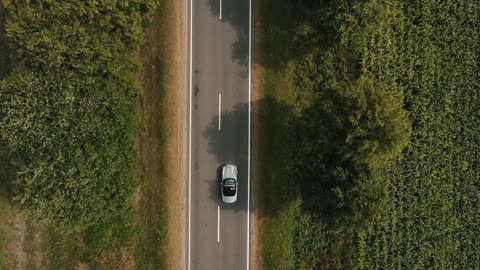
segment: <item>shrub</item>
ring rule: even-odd
[[[86,224],[97,221],[109,213],[124,207],[127,198],[131,193],[136,181],[134,170],[135,154],[133,147],[135,131],[136,111],[136,90],[128,81],[110,80],[95,78],[85,79],[70,73],[34,75],[26,72],[18,72],[13,74],[0,84],[0,131],[1,137],[16,155],[19,161],[18,175],[15,181],[16,200],[36,217],[47,222],[68,226]]]

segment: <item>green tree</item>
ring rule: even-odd
[[[389,166],[408,144],[411,132],[411,126],[401,98],[390,94],[383,85],[375,85],[363,77],[353,82],[337,83],[329,89],[321,91],[315,105],[306,110],[301,122],[303,126],[300,130],[299,141],[303,142],[297,154],[298,168],[297,173],[302,182],[306,204],[309,208],[324,214],[338,225],[342,224],[350,228],[354,226],[358,228],[379,220],[385,207],[388,181],[381,172]]]
[[[371,169],[386,167],[395,158],[400,155],[402,151],[408,144],[411,132],[411,125],[406,111],[403,107],[403,101],[400,97],[392,95],[384,86],[375,86],[371,81],[361,78],[352,83],[341,83],[334,86],[331,97],[337,104],[327,104],[323,107],[334,125],[334,132],[331,136],[340,136],[342,143],[334,147],[346,159],[350,159],[356,164],[367,164]],[[331,141],[336,140],[331,137]]]

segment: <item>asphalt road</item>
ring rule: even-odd
[[[190,0],[190,14],[191,18],[190,33],[190,80],[189,145],[188,238],[187,269],[203,269],[208,270],[223,269],[249,269],[249,180],[250,166],[249,161],[250,107],[250,63],[249,58],[250,50],[250,0]],[[238,201],[231,206],[221,202],[219,182],[219,167],[226,163],[236,164],[238,168],[239,188]]]

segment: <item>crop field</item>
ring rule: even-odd
[[[480,3],[473,1],[434,0],[416,1],[385,0],[371,1],[305,1],[297,2],[285,0],[285,4],[296,12],[287,13],[273,9],[262,11],[262,49],[268,51],[275,49],[286,53],[288,67],[277,68],[267,56],[263,57],[265,95],[289,104],[299,116],[312,104],[316,96],[331,85],[361,77],[386,86],[390,94],[401,98],[411,124],[411,134],[408,144],[399,157],[381,172],[388,180],[385,212],[382,218],[364,228],[351,231],[343,231],[330,227],[325,220],[305,211],[302,206],[305,202],[293,187],[288,197],[282,191],[265,197],[264,208],[266,214],[273,209],[270,204],[294,196],[290,203],[265,218],[262,231],[265,242],[262,251],[263,265],[268,269],[480,269],[480,207],[480,56],[480,35],[478,28],[480,21]],[[293,43],[273,44],[269,41],[282,32],[294,31]],[[276,168],[265,168],[262,175],[266,185],[275,178],[274,171],[296,170],[283,165]],[[272,92],[270,82],[279,78],[288,82]],[[283,149],[296,149],[297,144],[285,139],[281,144]],[[265,148],[272,154],[279,145]],[[280,230],[287,237],[274,239]],[[265,108],[264,117],[274,113]],[[269,127],[285,130],[285,126]],[[267,134],[275,134],[276,130],[269,130]],[[295,179],[298,185],[304,180]],[[277,78],[268,78],[275,73]]]
[[[362,48],[362,74],[396,86],[405,94],[405,105],[409,112],[413,127],[411,142],[402,159],[387,172],[391,179],[390,197],[394,204],[388,215],[388,223],[375,227],[358,238],[366,241],[359,260],[364,268],[415,269],[435,268],[440,269],[480,269],[479,233],[480,229],[480,210],[478,206],[480,201],[480,85],[479,60],[480,44],[478,28],[480,4],[476,2],[440,1],[415,1],[402,5],[402,1],[381,1],[370,10],[383,10],[377,24],[365,38]]]

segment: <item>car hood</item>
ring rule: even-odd
[[[237,178],[237,171],[236,166],[229,164],[228,164],[223,167],[222,178],[223,179],[231,178],[236,180]]]

